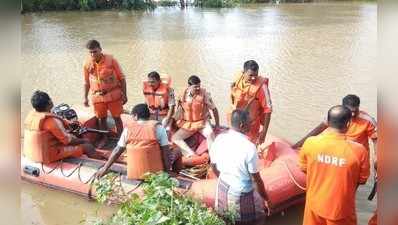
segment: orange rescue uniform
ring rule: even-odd
[[[31,111],[25,120],[24,127],[24,155],[31,160],[35,162],[49,163],[69,157],[80,157],[83,153],[83,147],[79,145],[71,145],[69,144],[72,139],[72,135],[66,131],[66,127],[68,127],[68,122],[53,114],[49,113],[44,113],[33,111]]]
[[[369,151],[369,139],[377,139],[376,122],[372,117],[365,112],[361,111],[360,111],[359,115],[351,120],[351,122],[348,129],[346,133],[347,138],[361,144]]]
[[[358,185],[366,183],[370,173],[369,158],[367,150],[360,144],[346,139],[344,134],[337,133],[328,129],[319,135],[308,138],[305,142],[299,154],[299,164],[302,170],[307,173],[307,186],[306,201],[303,225],[319,225],[323,224],[344,225],[356,225],[355,195]]]
[[[156,134],[156,127],[159,122],[157,121],[147,121],[144,123],[138,123],[135,121],[129,121],[126,128],[127,130],[127,175],[129,179],[142,179],[144,174],[148,172],[155,172],[162,171],[164,168],[160,146],[157,139]]]
[[[264,119],[264,114],[272,112],[272,106],[269,89],[268,88],[268,79],[260,76],[258,76],[256,82],[253,84],[244,82],[244,77],[242,72],[238,74],[234,84],[231,91],[231,97],[232,107],[231,111],[228,115],[228,120],[230,120],[230,115],[234,109],[239,109],[248,110],[250,113],[251,123],[250,130],[246,134],[253,143],[257,143],[256,142],[259,136],[260,128],[262,124]]]
[[[91,99],[96,117],[99,118],[106,118],[108,109],[114,117],[119,117],[123,110],[122,98],[124,94],[121,87],[121,82],[124,78],[120,67],[118,63],[111,55],[104,54],[99,62],[96,62],[90,58],[86,60],[83,70],[84,70],[84,76],[85,84],[90,86]]]

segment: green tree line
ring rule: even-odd
[[[132,9],[136,10],[145,9],[153,9],[156,5],[150,0],[22,0],[22,12],[46,11],[61,10],[83,10],[87,11],[91,10],[108,9],[126,9],[130,10]]]
[[[59,10],[82,10],[86,11],[106,9],[117,9],[138,10],[153,9],[157,6],[177,6],[184,8],[187,4],[187,0],[162,0],[158,1],[148,0],[22,0],[21,11],[24,12],[50,11]],[[275,0],[194,0],[192,5],[198,7],[208,7],[215,8],[232,7],[242,3],[251,3],[264,2],[277,1]],[[303,1],[301,0],[279,0],[280,2],[293,1]]]

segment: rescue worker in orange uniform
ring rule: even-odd
[[[143,93],[145,97],[146,104],[147,104],[150,110],[151,115],[151,119],[157,120],[161,122],[164,127],[167,127],[175,111],[175,99],[174,90],[167,84],[162,81],[160,76],[158,72],[154,71],[148,74],[148,80],[143,83]]]
[[[303,171],[307,174],[307,191],[303,225],[357,225],[355,203],[355,199],[356,191],[359,185],[365,184],[370,174],[369,157],[367,150],[360,144],[346,138],[345,133],[349,127],[351,116],[351,110],[344,106],[339,105],[331,108],[328,112],[328,128],[320,135],[308,138],[305,142],[299,153],[299,165]]]
[[[91,40],[87,42],[86,46],[89,51],[90,56],[86,61],[83,68],[84,74],[84,104],[87,108],[89,105],[88,94],[91,93],[91,103],[93,107],[95,115],[98,119],[99,123],[99,129],[104,130],[108,129],[106,121],[108,109],[109,110],[115,122],[118,135],[122,132],[123,126],[120,116],[123,110],[123,106],[127,101],[126,84],[124,76],[118,63],[111,55],[103,54],[99,41]]]
[[[369,139],[373,140],[372,141],[376,153],[377,135],[377,125],[375,119],[365,112],[359,110],[360,104],[360,97],[351,94],[344,97],[342,101],[343,105],[351,110],[352,114],[352,118],[347,131],[345,134],[347,138],[361,144],[369,151]],[[314,129],[302,139],[293,146],[293,148],[299,148],[304,142],[308,137],[318,135],[328,127],[326,122],[322,122]]]
[[[246,134],[253,143],[258,145],[264,142],[270,122],[272,110],[272,106],[269,89],[268,88],[268,78],[263,77],[258,75],[259,67],[256,61],[252,60],[244,62],[243,71],[238,74],[236,80],[232,85],[231,94],[231,99],[232,107],[231,112],[236,109],[247,110],[250,114],[251,122],[250,129]],[[230,112],[227,116],[229,121]]]
[[[215,129],[219,128],[219,116],[218,111],[209,93],[205,89],[201,87],[201,79],[197,76],[193,75],[189,77],[188,82],[189,87],[185,89],[183,94],[178,101],[179,109],[177,110],[176,123],[179,129],[172,135],[172,140],[181,150],[183,155],[187,157],[196,156],[195,152],[190,148],[184,140],[190,137],[197,132],[199,132],[206,138],[208,149],[209,149],[215,137],[212,126],[209,121],[210,115],[209,109],[213,112],[215,123]]]
[[[112,164],[116,161],[125,150],[127,150],[127,177],[130,179],[142,179],[144,174],[148,172],[157,172],[163,170],[170,173],[177,165],[178,160],[182,157],[179,151],[170,151],[167,134],[165,129],[157,120],[150,120],[150,112],[148,106],[145,104],[137,104],[132,110],[133,120],[128,121],[116,146],[106,164],[97,172],[97,176],[100,177],[107,173]]]
[[[103,159],[103,156],[95,151],[95,149],[91,143],[85,139],[76,137],[68,131],[70,122],[50,112],[53,106],[53,102],[47,93],[40,91],[35,91],[31,99],[31,104],[34,109],[30,112],[25,120],[24,127],[24,155],[32,161],[46,164],[70,157],[79,157],[83,154],[85,154],[92,158]]]

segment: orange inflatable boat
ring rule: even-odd
[[[269,197],[269,202],[264,202],[264,206],[267,210],[269,215],[278,212],[298,203],[302,203],[304,199],[305,187],[305,176],[297,166],[297,152],[285,141],[271,136],[267,138],[264,150],[261,154],[261,176],[264,182],[265,188]],[[89,158],[84,155],[78,158],[69,158],[61,161],[48,164],[36,163],[21,155],[21,178],[26,181],[51,188],[70,192],[90,198],[95,197],[95,191],[92,184],[94,179],[94,175],[98,169],[104,165],[105,161],[98,160]],[[199,199],[210,207],[213,207],[216,187],[216,179],[204,179],[200,180],[194,177],[190,177],[185,175],[179,175],[175,178],[179,181],[179,188],[189,195]],[[199,156],[193,159],[182,159],[184,166],[192,166],[209,162],[209,157],[207,151],[206,143],[203,137],[197,135],[185,141],[195,149]],[[139,180],[129,180],[126,176],[126,168],[125,161],[122,156],[110,169],[119,175],[121,184],[126,192],[141,192],[140,185],[143,182]],[[92,128],[96,128],[97,120],[93,117],[79,115],[79,118],[84,127]],[[109,142],[103,149],[96,149],[109,155],[116,143],[115,139],[113,142]],[[85,133],[84,137],[94,142],[97,138],[97,133]],[[122,115],[122,119],[125,124],[131,117],[127,115]],[[206,177],[211,178],[211,173]],[[30,146],[23,146],[27,148]]]
[[[269,135],[263,146],[264,151],[260,154],[260,174],[263,180],[266,192],[268,197],[268,201],[264,201],[264,208],[267,210],[268,216],[282,211],[293,205],[303,203],[305,199],[305,188],[306,176],[300,169],[297,164],[298,154],[296,150],[292,149],[290,144],[286,141]],[[209,207],[214,207],[215,195],[216,193],[217,179],[208,179],[193,182],[188,194],[198,199],[203,202]],[[213,177],[211,174],[209,177]]]

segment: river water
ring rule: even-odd
[[[57,104],[62,102],[81,107],[83,102],[82,63],[87,53],[84,47],[86,41],[93,38],[101,42],[104,52],[112,54],[119,61],[126,76],[129,101],[127,105],[128,109],[136,103],[142,102],[141,82],[148,72],[156,70],[173,76],[173,85],[177,92],[181,92],[186,84],[187,77],[194,74],[201,76],[203,86],[210,91],[223,119],[229,103],[229,86],[235,73],[240,70],[245,60],[254,59],[260,64],[260,72],[270,78],[270,90],[274,108],[270,128],[271,133],[294,142],[324,118],[329,107],[339,103],[345,94],[354,93],[361,97],[361,108],[375,116],[377,112],[377,90],[374,64],[376,60],[377,44],[377,3],[329,2],[321,3],[267,5],[254,5],[230,9],[201,9],[189,8],[185,10],[159,8],[152,12],[126,12],[110,11],[88,12],[54,12],[23,15],[21,24],[22,42],[22,67],[21,112],[23,118],[30,109],[30,96],[35,89],[46,90]],[[105,217],[112,213],[112,209],[95,204],[73,195],[29,184],[23,182],[21,194],[21,210],[23,224],[65,225],[84,224],[86,220],[98,215]],[[375,207],[375,203],[365,200],[371,188],[372,178],[366,186],[360,187],[357,201],[359,224],[365,224]],[[301,225],[303,207],[295,207],[285,212],[284,216],[278,215],[271,218],[268,224]]]

